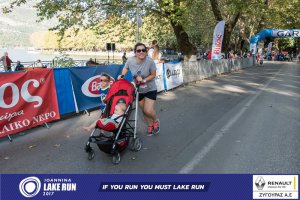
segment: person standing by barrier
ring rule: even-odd
[[[1,60],[4,67],[4,70],[8,72],[12,71],[11,70],[11,66],[12,60],[8,57],[8,53],[6,52],[5,51],[4,56],[3,55],[0,59],[0,62]]]
[[[158,45],[157,44],[157,40],[153,40],[150,45],[149,49],[148,50],[148,55],[151,59],[152,58],[154,50],[154,46]]]
[[[24,70],[24,65],[22,65],[20,61],[17,61],[17,64],[15,68],[15,71],[19,71]]]
[[[156,40],[153,40],[151,46],[150,50],[149,48],[148,56],[153,59],[155,63],[160,63],[161,61],[161,56],[160,49]]]
[[[207,59],[210,60],[212,59],[212,52],[210,50],[208,53]]]
[[[39,58],[35,64],[35,67],[43,67],[43,65],[40,59]]]
[[[260,53],[258,53],[256,59],[256,60],[257,65],[260,61],[261,57]]]
[[[154,108],[155,108],[155,103],[157,95],[157,89],[155,81],[156,73],[156,66],[154,62],[147,54],[147,49],[144,43],[137,43],[134,48],[135,56],[129,58],[125,64],[122,73],[118,77],[119,80],[125,76],[129,69],[134,77],[136,82],[140,84],[139,91],[139,106],[143,113],[143,115],[148,127],[147,132],[149,136],[156,134],[160,131],[160,123]]]
[[[125,64],[127,60],[126,53],[125,51],[122,57],[122,61],[124,65]]]

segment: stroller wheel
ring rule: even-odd
[[[132,137],[130,137],[129,140],[129,147],[131,151],[134,151],[134,143],[135,139]]]
[[[115,165],[120,163],[121,159],[120,153],[117,151],[114,153],[113,154],[112,161],[114,165],[115,163]]]
[[[90,152],[88,152],[88,160],[92,160],[95,156],[94,150],[92,148]]]
[[[131,150],[136,151],[137,151],[141,150],[142,146],[142,144],[141,139],[137,137],[138,138],[133,139],[132,144],[133,149]]]
[[[90,145],[86,145],[85,147],[85,151],[88,153],[92,151],[93,150]]]

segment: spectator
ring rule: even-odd
[[[90,58],[89,61],[86,62],[86,66],[96,66],[100,65],[100,64],[92,60],[94,59]]]
[[[231,59],[235,59],[233,58],[235,57],[233,52],[231,51],[229,55],[230,60]]]
[[[125,64],[127,60],[126,53],[125,51],[122,57],[122,61],[124,65]]]
[[[258,52],[256,59],[257,64],[260,62],[261,58],[261,54],[259,53]]]
[[[43,67],[43,65],[40,59],[39,58],[35,64],[35,67]]]
[[[157,40],[153,40],[148,51],[148,55],[151,59],[152,58],[154,50],[154,46],[158,45],[157,44]]]
[[[17,61],[17,64],[15,68],[15,71],[19,71],[24,70],[24,65],[21,64],[20,61]]]
[[[155,63],[159,63],[163,60],[161,60],[161,55],[159,46],[157,42],[157,40],[153,40],[152,43],[151,47],[149,49],[148,56],[153,59]]]
[[[251,51],[248,51],[247,53],[247,57],[252,57]]]
[[[291,59],[288,61],[293,61],[293,54],[292,51],[289,55],[289,59]]]
[[[4,70],[8,72],[12,71],[11,70],[11,66],[12,60],[8,57],[8,53],[6,52],[5,51],[4,56],[3,55],[0,59],[0,62],[1,60],[4,67]]]
[[[208,53],[207,59],[210,60],[212,59],[212,52],[210,50]]]
[[[201,60],[202,58],[202,53],[199,51],[197,51],[196,57],[197,55],[197,60]]]

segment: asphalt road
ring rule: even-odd
[[[94,111],[89,115],[81,115],[57,122],[51,124],[51,128],[38,127],[25,132],[25,134],[17,134],[12,136],[14,140],[11,144],[5,137],[0,139],[0,173],[274,173],[300,173],[300,64],[285,62],[266,62],[263,67],[259,66],[187,85],[159,95],[156,108],[161,122],[161,133],[157,136],[147,137],[145,133],[146,126],[139,112],[138,133],[143,142],[143,148],[138,152],[133,152],[127,149],[121,154],[122,158],[120,165],[113,165],[111,157],[103,153],[94,145],[96,155],[94,159],[89,161],[83,148],[89,136],[81,127],[88,124],[97,118],[98,112]]]

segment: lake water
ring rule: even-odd
[[[24,49],[14,49],[4,48],[0,48],[0,57],[2,57],[4,53],[4,52],[8,52],[9,57],[10,57],[13,62],[19,61],[24,62],[32,62],[32,63],[38,60],[39,59],[42,61],[51,61],[58,55],[52,54],[41,54],[41,53],[30,50]],[[101,52],[97,53],[93,53],[97,55],[68,55],[74,60],[87,60],[87,61],[91,58],[96,59],[94,58],[101,59],[107,59],[107,53],[105,52],[99,53]],[[115,61],[120,59],[120,54],[122,53],[114,53],[114,57]],[[110,57],[110,61],[111,63],[113,59],[113,55],[111,51],[109,55]]]

